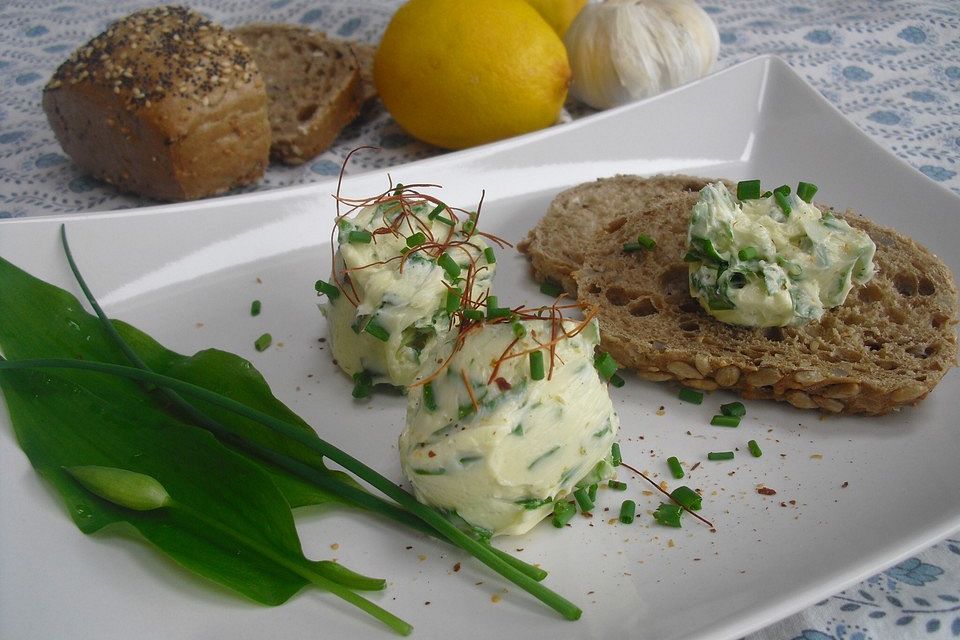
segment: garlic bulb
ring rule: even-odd
[[[692,0],[608,0],[586,5],[580,12],[566,33],[564,38],[572,71],[571,95],[594,108],[602,109],[634,101],[699,78],[706,74],[716,60],[719,48],[719,34],[711,18]]]

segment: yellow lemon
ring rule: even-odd
[[[586,4],[588,0],[526,0],[529,4],[535,8],[550,25],[558,35],[562,38],[575,17]]]
[[[414,137],[445,148],[458,149],[540,129],[555,123],[565,99],[571,74],[563,42],[538,13],[523,0],[410,0],[395,13],[383,37],[374,59],[374,80],[382,101],[395,120]]]

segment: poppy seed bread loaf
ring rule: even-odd
[[[270,135],[265,84],[248,49],[234,36],[197,13],[183,7],[165,6],[139,11],[110,25],[106,30],[78,49],[59,67],[43,91],[43,108],[62,148],[80,168],[122,190],[162,200],[186,200],[217,194],[259,179],[268,163]]]
[[[543,236],[543,246],[576,246],[584,258],[571,275],[580,301],[600,309],[601,344],[617,361],[651,381],[676,381],[685,386],[703,390],[730,389],[748,398],[771,399],[832,413],[883,414],[924,399],[957,360],[957,290],[950,269],[932,253],[906,236],[849,211],[842,215],[854,228],[863,229],[875,242],[877,275],[865,285],[854,289],[842,306],[827,311],[821,320],[803,325],[760,329],[725,324],[708,315],[689,294],[688,265],[683,260],[691,208],[699,200],[696,192],[679,189],[666,196],[657,180],[620,176],[582,185],[557,196],[546,217],[555,231]],[[575,215],[605,221],[588,237],[564,230],[562,211],[570,212],[570,191],[578,191],[576,198],[591,205],[577,208]],[[624,253],[623,245],[643,233],[657,241],[655,250]],[[533,264],[547,264],[537,243],[524,244]],[[536,277],[563,282],[564,273],[534,268]],[[644,192],[651,184],[662,193],[653,203]],[[645,209],[631,209],[622,203],[647,202]],[[594,197],[616,191],[616,198]]]

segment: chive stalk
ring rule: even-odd
[[[253,300],[251,304],[250,312],[251,316],[258,316],[261,312],[262,305],[260,300]]]
[[[708,460],[715,461],[721,461],[730,460],[734,459],[734,451],[724,451],[722,452],[709,452],[707,456]]]
[[[750,452],[753,457],[762,457],[762,451],[756,440],[748,440],[748,448]]]
[[[722,404],[720,408],[722,415],[740,417],[746,415],[746,409],[742,402],[737,401],[730,403]]]
[[[680,485],[669,494],[672,499],[683,507],[692,511],[697,511],[701,509],[702,499],[701,495],[692,489],[685,485]]]
[[[698,405],[702,403],[704,395],[703,392],[684,387],[680,389],[678,395],[679,399],[686,402]]]
[[[681,519],[683,511],[682,507],[678,505],[669,503],[662,503],[655,511],[653,515],[656,522],[663,525],[677,528],[681,527]]]
[[[755,180],[740,181],[737,185],[737,199],[741,201],[752,199],[759,199],[761,192],[761,181],[757,179]]]
[[[630,524],[634,522],[636,511],[636,503],[632,500],[624,500],[621,505],[618,518],[621,523]]]
[[[709,423],[714,426],[729,427],[734,428],[739,426],[741,418],[738,416],[718,415],[714,415]]]
[[[545,372],[543,352],[540,350],[530,352],[529,357],[530,373],[532,380],[542,380],[545,376]]]
[[[264,333],[255,340],[254,345],[256,351],[260,352],[264,351],[271,346],[272,342],[272,337],[270,333]]]
[[[622,464],[622,458],[621,449],[619,444],[620,443],[616,442],[611,445],[611,466],[617,467]]]
[[[576,513],[576,507],[574,503],[563,500],[555,502],[552,520],[553,527],[561,528],[569,522]]]
[[[486,247],[483,252],[485,259],[488,264],[496,264],[496,256],[493,247]]]
[[[579,506],[581,512],[586,513],[590,512],[594,506],[594,502],[590,499],[587,488],[579,488],[574,491],[574,497],[578,506]]]
[[[447,253],[443,253],[437,260],[437,264],[443,269],[450,280],[455,281],[460,275],[462,270],[459,264]]]
[[[798,197],[805,202],[810,203],[818,190],[818,187],[814,184],[801,181],[798,183],[796,193]]]
[[[332,301],[339,297],[340,291],[338,287],[323,280],[317,280],[315,283],[315,289],[319,295],[325,295]]]
[[[611,479],[608,482],[608,488],[619,491],[625,491],[627,488],[627,484],[624,482]]]
[[[372,240],[372,233],[366,230],[351,230],[347,236],[348,243],[355,244],[369,244]]]
[[[539,289],[541,293],[553,297],[559,297],[563,292],[563,288],[556,282],[548,279],[541,283]]]
[[[685,474],[683,470],[680,462],[677,457],[672,456],[667,459],[668,468],[675,479],[680,479],[684,478]]]

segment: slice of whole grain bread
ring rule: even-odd
[[[602,346],[621,364],[636,370],[642,378],[657,381],[675,380],[688,387],[705,390],[727,388],[747,397],[781,400],[801,408],[817,408],[826,412],[881,414],[924,399],[957,359],[957,291],[951,271],[933,254],[909,238],[849,211],[842,216],[853,226],[867,232],[877,245],[875,260],[877,275],[868,283],[853,290],[842,307],[827,311],[820,321],[797,327],[755,329],[724,324],[709,316],[689,294],[687,264],[683,262],[690,211],[699,194],[681,189],[659,198],[644,210],[623,206],[648,197],[638,193],[645,186],[635,178],[617,177],[580,186],[557,197],[578,190],[581,202],[616,192],[611,207],[595,203],[591,210],[604,210],[594,235],[585,238],[574,225],[565,228],[556,219],[553,233],[539,238],[552,246],[577,246],[583,265],[573,273],[580,301],[599,308]],[[621,248],[643,232],[658,242],[654,250],[626,253]],[[535,269],[539,277],[560,280],[565,274]],[[630,209],[620,216],[610,213]]]
[[[711,179],[682,175],[660,175],[648,177],[620,175],[612,178],[603,178],[571,188],[559,194],[552,202],[547,213],[519,244],[518,249],[530,258],[535,277],[540,281],[551,280],[562,286],[572,296],[576,296],[576,282],[571,274],[582,265],[586,243],[599,228],[614,218],[638,210],[646,209],[660,199],[673,196],[680,192],[698,193]],[[555,238],[564,238],[558,243]]]
[[[271,157],[287,165],[298,165],[309,160],[329,147],[343,128],[356,118],[367,91],[361,77],[361,69],[353,43],[330,39],[320,32],[297,26],[274,24],[253,24],[232,30],[250,50],[266,81],[269,104],[268,110],[272,136]]]

